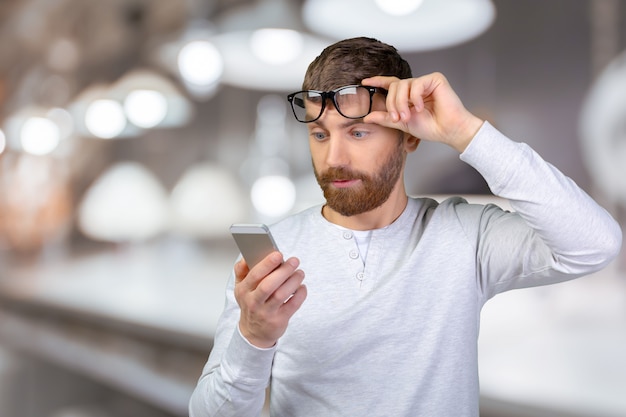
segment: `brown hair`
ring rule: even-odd
[[[372,38],[358,37],[339,41],[325,48],[322,52],[308,67],[303,83],[303,89],[330,90],[346,85],[360,84],[362,79],[378,75],[393,76],[403,79],[412,77],[411,69],[409,65],[399,54],[396,48]]]

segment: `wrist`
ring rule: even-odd
[[[450,145],[460,153],[463,153],[472,140],[480,129],[484,122],[483,120],[475,116],[470,114],[468,118],[463,124],[457,133],[455,142]]]
[[[263,349],[270,349],[276,345],[276,340],[269,340],[261,338],[255,336],[252,332],[246,331],[240,323],[238,327],[238,331],[241,336],[247,343],[256,348]]]

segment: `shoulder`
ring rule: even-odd
[[[458,196],[436,195],[434,196],[420,198],[415,200],[421,201],[421,209],[427,218],[436,218],[468,224],[475,224],[479,223],[486,217],[509,215],[511,208],[509,202],[505,199],[499,197],[488,195],[476,195]]]
[[[288,216],[274,223],[269,226],[272,232],[279,234],[302,226],[311,224],[311,222],[315,222],[315,218],[321,215],[321,205],[311,207],[300,212]]]
[[[321,207],[320,204],[284,218],[269,226],[273,236],[279,248],[287,248],[294,247],[300,241],[308,241],[320,232]]]

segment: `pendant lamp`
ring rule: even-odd
[[[373,37],[394,46],[401,52],[414,52],[446,48],[468,41],[478,36],[488,29],[493,22],[496,14],[495,7],[490,0],[305,0],[302,10],[303,22],[309,30],[320,35],[341,39],[362,36]]]
[[[220,34],[211,39],[222,55],[224,62],[223,83],[239,87],[263,91],[292,91],[299,88],[308,65],[330,41],[304,31],[300,10],[294,2],[283,0],[258,0],[252,4],[231,9],[214,20]]]

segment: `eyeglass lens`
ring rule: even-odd
[[[339,113],[345,117],[352,118],[359,118],[363,117],[369,113],[371,106],[371,95],[369,89],[362,86],[347,86],[334,91],[325,93],[311,90],[307,91],[302,91],[295,94],[291,102],[294,113],[296,117],[299,121],[306,122],[312,121],[320,117],[324,109],[326,97],[330,99],[331,97]]]

